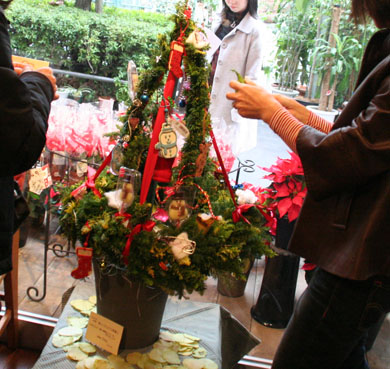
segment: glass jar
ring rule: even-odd
[[[122,166],[119,170],[119,173],[117,185],[117,194],[119,197],[119,201],[121,204],[120,212],[124,212],[132,204],[136,195],[139,191],[141,183],[141,174],[139,171]]]
[[[165,210],[167,211],[170,223],[178,227],[184,221],[191,216],[192,211],[196,189],[193,187],[189,187],[185,186],[178,189],[173,195],[169,197],[167,201]]]

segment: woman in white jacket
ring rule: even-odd
[[[215,127],[215,124],[227,134],[237,137],[237,128],[240,118],[235,111],[232,112],[232,103],[226,99],[226,92],[233,92],[229,86],[229,81],[237,77],[232,70],[235,70],[243,76],[248,76],[252,79],[257,80],[261,66],[261,56],[260,23],[257,19],[258,0],[223,0],[223,8],[220,21],[214,31],[221,41],[220,46],[215,53],[212,59],[211,67],[210,82],[212,86],[210,112]]]

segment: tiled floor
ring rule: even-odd
[[[38,299],[42,297],[45,289],[44,272],[44,238],[43,227],[39,228],[34,227],[31,234],[35,237],[29,237],[27,243],[19,252],[19,309],[40,314],[56,317],[60,316],[64,293],[78,282],[71,277],[69,272],[77,266],[76,256],[72,254],[65,257],[56,257],[51,250],[47,254],[46,296],[40,301],[33,301],[27,294],[27,289],[30,288],[30,296]],[[198,293],[194,293],[188,297],[193,300],[219,303],[227,309],[250,331],[261,340],[261,344],[254,349],[251,354],[265,358],[272,359],[284,330],[264,327],[251,318],[250,309],[256,302],[260,290],[264,269],[264,259],[256,260],[249,277],[244,296],[236,298],[224,297],[217,292],[217,281],[212,278],[208,279],[206,292],[202,297]],[[390,319],[387,319],[383,325],[372,350],[369,354],[371,369],[390,369]],[[303,274],[300,270],[298,277],[296,297],[300,296],[306,286]],[[54,243],[67,244],[60,236],[51,236],[50,246]],[[37,296],[31,287],[37,288]]]

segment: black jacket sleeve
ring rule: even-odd
[[[37,160],[45,144],[45,139],[47,128],[47,122],[50,110],[50,104],[53,98],[53,90],[50,81],[42,74],[35,72],[24,72],[20,77],[13,71],[11,59],[11,51],[7,29],[7,22],[3,14],[0,10],[0,173],[1,177],[18,174],[30,168]]]

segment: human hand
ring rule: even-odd
[[[53,100],[57,100],[59,98],[59,94],[57,92],[56,78],[54,77],[52,69],[48,67],[42,67],[35,70],[35,71],[40,73],[46,76],[49,80],[51,82],[54,94],[54,96]]]
[[[237,91],[229,93],[225,96],[230,100],[233,100],[233,105],[238,111],[241,116],[254,119],[261,119],[266,122],[269,123],[273,115],[278,109],[282,108],[282,106],[275,98],[275,97],[263,88],[255,84],[252,80],[245,76],[245,84],[234,80],[230,82],[229,86]]]
[[[13,62],[14,71],[19,75],[23,73],[24,72],[28,71],[32,71],[33,69],[32,65],[27,63],[19,62]]]
[[[301,122],[305,124],[307,124],[309,117],[310,111],[301,104],[294,99],[281,95],[274,95],[275,99],[281,104],[297,119]]]

